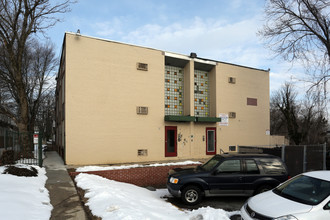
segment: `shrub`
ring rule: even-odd
[[[9,174],[19,176],[33,177],[38,176],[38,171],[33,167],[31,167],[31,169],[20,167],[12,166],[8,166],[3,173],[4,174]]]
[[[2,156],[1,154],[0,160],[3,166],[4,165],[11,164],[15,164],[15,160],[14,158],[15,152],[12,150],[5,150],[4,152],[3,150]]]

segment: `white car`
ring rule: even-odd
[[[245,203],[241,209],[241,219],[246,220],[257,220],[255,219],[264,220],[330,220],[330,171],[314,171],[301,174],[283,183],[274,189],[257,195],[251,198]]]

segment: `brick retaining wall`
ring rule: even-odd
[[[126,169],[116,170],[93,171],[83,172],[69,172],[70,176],[74,177],[80,173],[85,173],[97,175],[101,176],[108,179],[123,182],[132,184],[143,187],[149,186],[158,187],[162,187],[166,186],[168,171],[171,169],[179,167],[197,166],[195,163],[190,165],[165,166],[151,167],[142,167]]]

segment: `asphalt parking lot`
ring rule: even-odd
[[[206,207],[208,206],[214,208],[218,208],[222,209],[226,211],[239,211],[245,202],[247,201],[248,197],[210,197],[204,198],[200,204],[194,206],[190,206],[186,205],[182,202],[180,198],[179,198],[169,197],[171,198],[167,198],[167,200],[177,207],[185,209],[197,209],[202,207]],[[240,219],[240,216],[235,215],[237,216],[232,216],[231,220],[236,220]]]
[[[194,206],[190,206],[186,205],[182,202],[180,198],[169,197],[168,200],[170,202],[174,205],[180,208],[189,209],[196,209],[209,206],[209,207],[218,208],[222,209],[226,211],[236,211],[240,210],[243,205],[248,198],[249,197],[210,197],[204,198],[200,204]]]

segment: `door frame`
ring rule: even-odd
[[[176,157],[177,155],[177,126],[165,126],[165,142],[164,140],[165,144],[165,157]],[[168,139],[167,134],[169,130],[173,130],[174,132],[174,139],[175,137],[174,144],[174,152],[168,152],[167,145],[167,141]]]
[[[216,127],[207,127],[206,130],[206,155],[215,155],[216,153],[217,140],[216,133]],[[208,131],[214,131],[214,151],[208,151]]]

